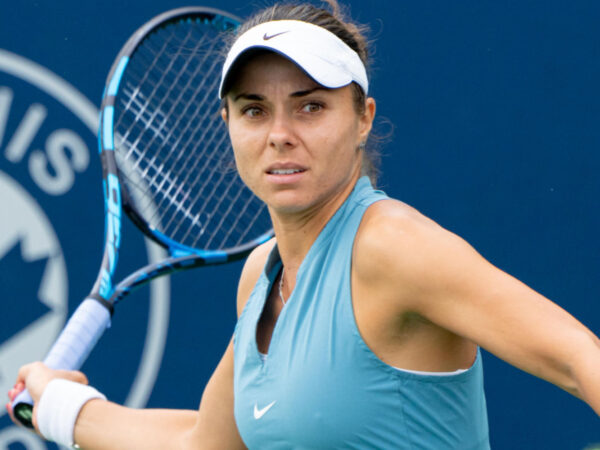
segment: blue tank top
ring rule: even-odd
[[[282,265],[275,246],[237,323],[234,338],[234,369],[235,419],[244,444],[251,449],[489,449],[488,429],[481,359],[479,353],[473,366],[462,373],[450,375],[433,375],[413,373],[396,369],[381,361],[368,347],[359,333],[353,311],[351,295],[351,260],[354,238],[364,212],[373,202],[387,198],[382,192],[373,190],[368,178],[361,178],[349,197],[323,229],[307,254],[298,272],[294,290],[278,318],[266,357],[260,354],[256,342],[256,328],[267,297]]]

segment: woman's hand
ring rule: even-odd
[[[10,402],[6,404],[6,408],[13,422],[20,426],[20,422],[14,417],[12,409],[12,403],[17,395],[27,388],[34,402],[32,422],[37,432],[39,433],[37,422],[37,406],[44,390],[49,382],[54,379],[60,378],[88,385],[88,379],[84,374],[78,371],[54,370],[49,368],[41,362],[34,362],[21,367],[18,373],[16,382],[14,386],[8,393]]]

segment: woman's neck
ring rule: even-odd
[[[351,193],[359,177],[353,177],[351,181],[346,185],[335,195],[309,210],[294,214],[288,214],[271,211],[271,215],[279,253],[286,272],[286,281],[295,286],[296,274],[303,260],[322,230]]]

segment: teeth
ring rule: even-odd
[[[272,174],[283,175],[284,175],[302,172],[301,171],[300,169],[276,169],[271,171]]]

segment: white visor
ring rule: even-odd
[[[241,54],[251,49],[267,49],[278,53],[294,62],[319,84],[328,88],[338,88],[348,85],[354,81],[362,88],[365,94],[368,92],[368,80],[365,67],[357,53],[334,34],[319,26],[302,21],[290,20],[278,20],[260,24],[248,30],[237,39],[230,50],[224,63],[219,91],[219,97],[223,97],[230,70]]]

